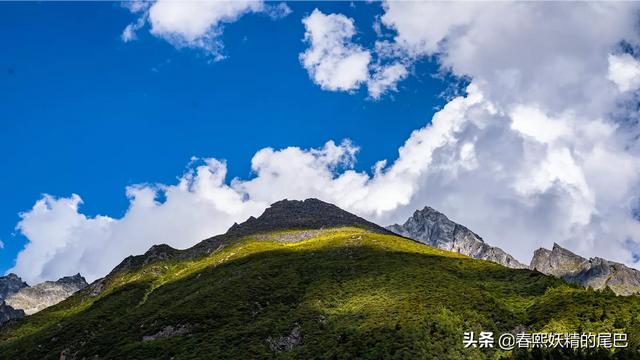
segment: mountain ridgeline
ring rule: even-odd
[[[395,224],[386,228],[396,233],[434,247],[445,250],[455,252],[475,258],[491,261],[508,267],[518,269],[527,268],[560,278],[570,283],[598,290],[610,289],[618,295],[640,295],[640,271],[628,267],[622,264],[596,257],[589,259],[584,258],[573,253],[557,244],[550,250],[542,248],[536,250],[529,266],[523,264],[501,249],[485,243],[482,238],[467,228],[450,220],[447,216],[427,206],[423,209],[417,211],[402,225]]]
[[[317,199],[301,201],[282,201],[274,204],[259,217],[231,227],[227,233],[204,240],[189,249],[177,250],[165,245],[156,245],[142,255],[128,257],[109,274],[61,302],[22,319],[13,319],[0,328],[0,359],[332,359],[467,359],[604,358],[631,359],[640,357],[640,298],[616,296],[612,291],[592,291],[519,266],[507,267],[414,241],[393,232]],[[622,349],[583,349],[541,348],[504,351],[497,348],[463,347],[463,332],[491,331],[497,334],[523,332],[623,332],[629,335],[629,347]],[[474,241],[473,249],[486,246],[477,235],[436,217],[443,230],[431,241],[436,244],[451,234],[456,241]],[[450,249],[465,249],[469,246],[460,244]],[[500,253],[495,248],[478,252]]]
[[[491,246],[484,242],[482,238],[467,228],[450,220],[447,216],[427,206],[424,209],[416,211],[403,225],[393,224],[386,229],[428,245],[441,249],[455,252],[475,258],[491,261],[512,268],[527,268],[527,266],[519,262],[515,258],[499,248]]]
[[[628,267],[622,264],[610,261],[597,257],[587,259],[577,255],[555,243],[552,250],[541,248],[535,251],[530,267],[543,273],[561,278],[568,282],[591,288],[598,290],[609,288],[619,295],[636,295],[640,294],[640,271]]]
[[[394,233],[376,224],[341,209],[335,205],[311,198],[303,201],[291,200],[284,200],[273,203],[259,218],[251,217],[241,224],[234,223],[225,234],[215,236],[205,240],[186,250],[177,250],[165,244],[155,245],[142,255],[128,257],[114,269],[112,273],[136,269],[152,262],[171,259],[179,259],[184,260],[206,255],[223,248],[230,243],[247,236],[256,234],[290,230],[300,230],[311,229],[318,230],[341,227],[356,227],[383,234],[393,235]],[[312,236],[311,232],[305,236]]]

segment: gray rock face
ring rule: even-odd
[[[54,305],[70,296],[77,291],[83,289],[88,285],[85,280],[79,273],[73,276],[64,277],[56,281],[46,281],[31,287],[25,287],[14,293],[8,296],[5,300],[8,305],[15,309],[19,309],[23,310],[25,314],[30,315],[50,306]]]
[[[0,300],[0,326],[6,322],[11,320],[14,319],[21,318],[25,316],[25,312],[22,310],[17,310],[8,305],[7,306],[4,300]]]
[[[26,282],[22,281],[22,279],[15,274],[11,273],[10,274],[0,277],[0,299],[4,299],[8,296],[19,291],[19,290],[28,286]]]
[[[530,267],[545,274],[561,278],[568,282],[587,287],[591,287],[596,290],[601,290],[608,287],[618,295],[636,295],[640,294],[640,271],[628,267],[622,264],[606,260],[598,257],[587,259],[575,254],[568,250],[563,248],[556,243],[551,250],[541,248],[535,251]]]
[[[25,312],[19,309],[15,309],[5,303],[4,299],[18,292],[22,289],[28,287],[27,283],[15,274],[11,273],[7,275],[0,277],[0,325],[1,325],[10,320],[25,317]]]
[[[189,330],[188,326],[180,325],[174,327],[170,325],[163,328],[163,329],[156,333],[152,335],[143,336],[142,342],[152,341],[159,339],[168,338],[188,334]]]
[[[517,261],[515,258],[499,248],[490,246],[482,240],[482,238],[465,227],[454,222],[449,219],[443,214],[427,206],[424,209],[416,211],[403,225],[394,224],[386,228],[398,234],[431,246],[444,250],[456,252],[478,259],[488,260],[512,268],[527,268],[527,266]]]
[[[289,335],[280,337],[275,339],[271,337],[267,338],[267,342],[269,346],[272,351],[277,353],[284,352],[289,352],[291,351],[302,342],[302,337],[299,324],[296,324]]]

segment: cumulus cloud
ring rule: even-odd
[[[364,85],[368,86],[369,95],[376,100],[387,91],[395,91],[397,82],[405,78],[408,72],[404,65],[400,63],[382,65],[378,63],[372,62],[372,53],[352,41],[356,33],[354,20],[341,14],[331,14],[327,15],[316,9],[308,16],[302,20],[306,30],[304,38],[310,47],[300,54],[300,60],[314,82],[319,85],[322,89],[332,91],[354,91]]]
[[[630,55],[612,56],[622,42],[638,44],[638,4],[606,3],[591,4],[545,3],[515,3],[503,2],[489,5],[461,3],[385,2],[381,23],[397,32],[392,47],[405,62],[434,56],[445,71],[470,78],[473,90],[463,99],[467,103],[480,93],[483,99],[472,106],[456,121],[449,121],[460,126],[433,154],[443,158],[439,165],[412,164],[426,170],[420,189],[413,194],[412,202],[433,204],[524,260],[536,246],[560,242],[587,255],[604,255],[630,264],[635,259],[628,239],[639,242],[638,222],[630,215],[638,196],[638,144],[611,114],[617,112],[620,119],[620,97],[615,85],[622,90],[633,87],[636,62]],[[461,154],[468,153],[473,149],[472,166],[465,167]],[[436,121],[433,128],[425,128],[424,133],[434,133]]]
[[[303,20],[306,31],[305,39],[311,47],[300,55],[300,60],[309,73],[314,82],[327,90],[338,91],[349,91],[357,88],[368,79],[368,66],[371,59],[371,54],[351,42],[351,38],[355,35],[355,27],[352,19],[340,14],[333,14],[325,15],[316,8],[310,15]]]
[[[319,149],[260,149],[252,159],[253,178],[225,180],[226,164],[210,158],[183,175],[176,185],[141,185],[128,188],[129,208],[123,218],[87,217],[79,210],[80,197],[56,198],[47,195],[22,215],[18,228],[30,241],[20,254],[13,270],[32,282],[81,271],[91,279],[105,274],[126,255],[143,252],[152,244],[164,242],[181,249],[224,230],[233,223],[259,214],[269,203],[283,198],[298,199],[318,197],[384,225],[403,220],[423,205],[432,205],[526,263],[535,248],[558,242],[586,256],[601,256],[637,266],[640,237],[640,223],[632,216],[640,195],[640,151],[636,137],[638,124],[628,120],[634,110],[624,92],[635,70],[629,71],[630,59],[620,53],[619,43],[637,44],[637,3],[502,3],[475,5],[455,3],[385,2],[381,24],[397,32],[394,40],[369,51],[350,42],[355,33],[354,21],[338,14],[325,15],[317,11],[307,40],[316,51],[309,63],[319,68],[322,58],[335,56],[330,47],[324,48],[317,44],[330,40],[337,49],[338,58],[328,62],[338,67],[346,54],[386,50],[387,67],[397,63],[406,70],[414,60],[433,56],[448,72],[471,79],[464,95],[453,98],[405,141],[394,161],[380,160],[370,173],[353,170],[358,148],[348,142],[327,144]],[[338,70],[321,68],[327,75],[320,80],[346,91],[357,84],[371,86],[371,78],[389,84],[408,75],[400,67],[375,75],[377,62],[368,60],[366,74],[333,82]],[[338,35],[326,33],[337,25]]]
[[[325,186],[336,187],[332,182],[334,171],[352,166],[358,149],[346,141],[338,145],[329,140],[322,148],[305,151],[294,147],[279,150],[261,149],[252,159],[252,168],[259,175],[251,181],[233,180],[230,185],[225,182],[226,164],[215,159],[193,160],[200,163],[181,176],[177,184],[138,185],[127,188],[129,207],[122,219],[105,216],[88,217],[80,211],[82,200],[77,194],[63,199],[47,195],[35,203],[32,209],[22,214],[17,228],[29,241],[25,248],[17,257],[16,265],[12,270],[33,283],[79,272],[91,280],[104,275],[128,255],[142,253],[154,244],[165,243],[177,248],[185,248],[213,235],[225,232],[232,224],[260,214],[268,205],[287,194],[296,198],[305,198],[310,194],[323,195]]]
[[[287,16],[291,11],[287,4],[269,5],[260,0],[206,1],[191,1],[159,0],[154,2],[133,2],[125,5],[131,12],[141,14],[137,21],[128,25],[123,31],[121,38],[126,42],[136,39],[136,32],[146,24],[150,24],[150,33],[166,40],[178,48],[183,47],[200,48],[220,60],[224,57],[222,53],[223,45],[220,39],[224,24],[233,23],[246,14],[265,12],[273,19],[277,19]]]
[[[624,54],[620,55],[609,55],[609,74],[608,78],[618,86],[619,90],[623,92],[631,90],[637,90],[640,86],[640,62],[639,62],[629,54]]]

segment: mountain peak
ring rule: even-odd
[[[554,242],[552,250],[540,248],[534,252],[530,267],[548,275],[552,275],[563,279],[568,282],[599,290],[609,287],[617,294],[622,295],[640,294],[640,272],[621,264],[597,257],[589,259],[580,256]]]
[[[323,229],[339,227],[357,227],[380,233],[394,235],[394,233],[378,225],[361,218],[334,205],[314,198],[303,200],[290,200],[286,199],[275,202],[258,217],[251,216],[245,221],[239,224],[235,223],[223,234],[206,239],[186,250],[178,250],[164,244],[152,246],[145,254],[127,257],[112,270],[110,274],[141,267],[151,262],[177,257],[182,258],[192,258],[208,254],[236,239],[251,235],[275,231],[290,230],[302,230]]]
[[[425,206],[424,208],[416,210],[413,215],[413,217],[430,218],[439,218],[444,219],[448,221],[450,221],[450,219],[443,213],[429,206]]]
[[[332,204],[314,198],[310,198],[305,200],[291,200],[285,199],[274,203],[268,208],[257,218],[251,217],[241,224],[235,224],[229,229],[225,235],[240,236],[244,236],[264,232],[294,229],[321,229],[334,227],[351,226],[360,227],[382,233],[390,233],[389,231],[377,225],[348,212]]]
[[[395,224],[387,228],[398,234],[440,249],[457,252],[475,258],[492,261],[513,268],[525,268],[526,266],[501,249],[486,244],[481,237],[465,227],[452,221],[444,214],[426,205],[423,209],[415,211],[413,215],[402,225]]]
[[[19,276],[13,273],[10,273],[4,276],[0,276],[0,299],[4,299],[8,296],[18,291],[23,288],[28,287],[28,284],[22,280]]]
[[[0,323],[11,318],[19,317],[32,314],[57,303],[67,298],[72,294],[88,285],[83,276],[78,273],[74,275],[63,277],[55,281],[46,281],[35,285],[31,287],[24,283],[16,274],[10,274],[4,277],[0,277],[0,292],[3,284],[13,284],[13,288],[4,297],[0,297],[0,302],[7,304],[0,307]]]
[[[54,282],[57,284],[64,284],[77,285],[77,286],[82,288],[87,286],[88,285],[84,277],[79,273],[76,274],[71,276],[66,276],[59,279]]]

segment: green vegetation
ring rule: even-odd
[[[493,263],[435,249],[399,237],[374,233],[353,227],[314,232],[298,242],[278,240],[295,238],[295,232],[275,233],[245,238],[205,257],[188,260],[168,260],[150,264],[130,273],[118,273],[108,278],[101,293],[92,297],[88,288],[63,302],[0,331],[0,359],[59,359],[63,353],[69,358],[163,359],[256,359],[268,358],[294,359],[392,359],[603,358],[638,358],[640,347],[640,299],[635,297],[617,297],[611,293],[580,289],[536,272],[509,269]],[[605,350],[594,353],[534,351],[507,352],[494,349],[463,348],[462,338],[465,331],[492,331],[498,334],[525,327],[528,331],[579,332],[628,332],[631,348],[613,353]],[[274,351],[270,346],[297,330],[301,333],[301,342],[288,351]],[[159,333],[168,326],[185,330],[184,334],[148,341],[142,337]]]

